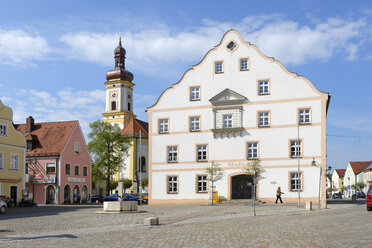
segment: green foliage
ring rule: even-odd
[[[126,156],[129,144],[129,139],[127,136],[120,134],[120,127],[116,124],[114,125],[98,120],[89,124],[91,131],[88,136],[91,140],[88,144],[88,149],[90,153],[93,163],[92,174],[94,183],[102,179],[106,179],[109,186],[110,184],[111,178],[119,171],[120,167],[125,156]]]
[[[332,188],[330,187],[325,190],[329,193],[333,193],[331,192],[337,191],[337,188],[333,187]]]
[[[121,179],[120,182],[123,182],[124,191],[126,190],[124,189],[129,189],[133,184],[132,180],[128,179]]]
[[[365,186],[364,182],[359,182],[350,186],[354,189],[359,189],[360,190],[364,188]]]
[[[211,167],[206,168],[206,171],[204,172],[208,173],[208,178],[207,178],[212,184],[212,185],[216,182],[222,179],[223,175],[223,172],[218,163],[215,163],[214,160],[210,166]]]
[[[207,167],[205,172],[208,173],[207,181],[208,179],[211,183],[212,193],[214,189],[214,185],[217,181],[221,180],[224,174],[219,164],[212,161],[212,165],[211,163],[210,167]],[[214,204],[213,200],[213,196],[212,199],[212,205]]]
[[[109,185],[109,189],[111,190],[115,190],[118,186],[118,181],[110,181]]]
[[[245,168],[244,169],[245,173],[246,173],[254,177],[255,173],[257,173],[257,180],[260,180],[265,178],[262,176],[265,171],[261,166],[260,162],[262,162],[258,159],[256,159],[251,162],[245,164]]]
[[[144,190],[146,186],[147,188],[148,184],[148,178],[143,178],[141,181],[142,190],[143,188]]]

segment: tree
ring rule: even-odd
[[[254,177],[256,176],[257,180],[260,180],[265,178],[261,175],[266,171],[261,167],[261,161],[258,159],[256,159],[251,162],[245,164],[245,166],[244,171],[248,174]]]
[[[125,178],[126,179],[122,179],[118,181],[123,182],[124,191],[125,193],[125,189],[129,189],[133,184],[132,180]]]
[[[214,186],[217,181],[221,180],[223,176],[223,172],[219,164],[212,161],[212,165],[211,163],[210,167],[206,168],[206,171],[204,172],[208,173],[208,177],[207,180],[210,181],[211,185],[212,197],[212,206],[214,203],[213,198],[213,194]]]
[[[147,188],[148,185],[148,178],[143,178],[141,182],[142,189],[144,190],[146,186]]]
[[[120,127],[116,124],[114,125],[98,120],[89,124],[91,131],[88,136],[91,140],[88,144],[88,149],[92,157],[94,166],[93,167],[92,174],[95,173],[96,177],[107,181],[107,185],[110,186],[110,182],[113,175],[117,173],[121,167],[124,158],[127,154],[129,144],[129,140],[128,136],[120,134]]]

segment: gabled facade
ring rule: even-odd
[[[13,127],[13,113],[11,108],[3,105],[0,99],[0,196],[10,197],[15,203],[16,206],[22,199],[25,188],[25,150],[26,142],[24,136]]]
[[[219,44],[208,52],[200,63],[194,66],[184,74],[180,81],[164,91],[155,104],[148,108],[150,152],[149,157],[149,204],[158,204],[207,203],[211,196],[211,190],[208,183],[206,169],[213,162],[218,163],[224,172],[223,180],[218,181],[215,188],[221,200],[251,198],[253,178],[244,173],[245,165],[257,159],[261,160],[261,165],[266,171],[263,179],[259,181],[257,195],[260,200],[274,203],[276,190],[279,185],[285,193],[285,202],[297,202],[299,190],[301,195],[301,203],[308,201],[318,202],[320,181],[321,200],[325,200],[326,128],[326,117],[330,96],[316,89],[308,79],[286,70],[281,63],[264,55],[253,45],[244,41],[237,31],[231,30],[226,33]]]
[[[369,167],[372,163],[372,161],[360,161],[356,162],[349,162],[349,163],[346,169],[344,177],[344,184],[347,188],[345,192],[344,193],[346,197],[350,197],[357,192],[352,188],[352,184],[353,185],[360,182],[364,182],[364,175],[363,171]]]
[[[363,171],[364,175],[364,183],[366,187],[365,188],[365,193],[368,193],[366,192],[371,185],[372,187],[372,164],[370,165]]]
[[[334,188],[336,188],[336,192],[339,193],[341,193],[343,191],[342,189],[344,185],[344,177],[346,169],[336,169],[333,171],[332,178],[332,183]]]
[[[76,198],[76,194],[80,193],[82,202],[87,201],[91,191],[91,161],[84,137],[78,121],[49,122],[35,123],[31,116],[26,119],[26,124],[15,125],[16,129],[26,137],[27,145],[26,153],[27,179],[27,188],[29,193],[28,198],[39,204],[72,204]]]

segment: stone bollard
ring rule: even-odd
[[[307,201],[306,204],[306,210],[312,210],[312,202],[311,201]]]
[[[159,224],[159,220],[158,217],[152,217],[144,219],[144,225],[150,226],[157,225]]]

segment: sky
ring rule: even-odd
[[[36,122],[79,120],[85,136],[90,132],[89,123],[102,118],[101,114],[105,111],[105,78],[107,71],[114,68],[113,52],[121,33],[123,46],[126,50],[126,69],[134,73],[134,110],[139,119],[147,121],[146,108],[154,104],[164,90],[180,80],[184,72],[200,61],[208,51],[219,43],[224,33],[231,29],[237,29],[245,40],[257,46],[265,55],[279,60],[288,70],[308,78],[318,89],[332,95],[327,118],[327,165],[333,168],[346,168],[348,161],[359,161],[372,160],[372,80],[370,74],[372,70],[372,1],[365,0],[355,1],[340,0],[314,1],[303,0],[287,1],[268,0],[264,1],[224,1],[220,0],[156,1],[146,0],[134,1],[116,0],[104,1],[94,0],[86,1],[66,0],[62,1],[38,0],[29,1],[5,0],[0,2],[0,100],[14,111],[14,123],[24,123],[27,116],[33,116]]]

